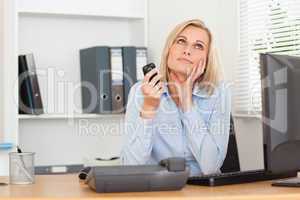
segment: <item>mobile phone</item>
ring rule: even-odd
[[[154,63],[150,63],[148,64],[143,67],[143,72],[145,76],[148,72],[149,72],[156,67]],[[158,74],[156,73],[154,74],[150,77],[149,82],[153,79],[152,78],[156,76]],[[158,80],[155,85],[156,85],[160,82]]]
[[[150,63],[148,64],[143,67],[143,72],[145,76],[148,72],[149,72],[156,67],[154,63]]]

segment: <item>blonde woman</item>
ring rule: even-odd
[[[211,32],[201,20],[194,19],[182,23],[176,26],[167,39],[163,52],[159,71],[156,69],[151,70],[144,78],[142,82],[136,83],[131,89],[129,97],[125,119],[125,139],[123,148],[121,154],[122,164],[127,165],[152,164],[169,157],[185,157],[187,166],[190,168],[190,176],[220,172],[220,168],[222,165],[226,155],[229,135],[230,117],[230,96],[228,87],[221,78],[221,69],[217,60],[216,52],[213,46],[213,37]]]

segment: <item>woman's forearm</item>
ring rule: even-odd
[[[121,159],[123,164],[127,165],[131,165],[146,164],[150,159],[153,143],[153,135],[155,131],[154,122],[152,118],[147,119],[142,117],[139,109],[141,104],[140,99],[138,99],[139,95],[136,95],[137,90],[139,85],[134,85],[131,90],[129,95],[125,118],[124,127],[124,134],[123,136],[125,140],[123,146],[121,154]]]
[[[202,118],[197,111],[193,110],[188,114],[190,115],[185,115],[183,122],[186,129],[187,135],[187,139],[189,143],[189,147],[191,151],[198,163],[201,169],[204,174],[214,173],[218,171],[222,164],[227,150],[228,137],[229,133],[225,130],[221,131],[212,130],[213,128],[207,126]]]
[[[153,125],[153,121],[154,120],[150,119],[145,120],[141,118],[137,119],[133,122],[125,121],[125,136],[126,140],[123,147],[121,154],[121,157],[123,164],[128,165],[133,165],[146,164],[150,159],[153,143],[153,136],[154,132]]]
[[[216,100],[215,104],[210,112],[210,116],[208,120],[204,120],[203,113],[194,105],[191,110],[187,112],[183,113],[182,117],[183,123],[187,133],[187,137],[189,144],[189,146],[201,169],[205,174],[218,172],[223,163],[226,156],[229,137],[230,121],[230,112],[231,108],[230,93],[227,89],[221,88],[220,93],[221,94]]]

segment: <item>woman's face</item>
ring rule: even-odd
[[[173,44],[170,49],[169,52],[167,63],[168,68],[170,73],[174,73],[180,81],[184,81],[191,72],[194,67],[197,67],[202,59],[206,63],[207,56],[209,48],[209,38],[208,33],[204,30],[198,27],[192,26],[187,26],[175,39]]]

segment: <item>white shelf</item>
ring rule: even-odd
[[[18,116],[18,119],[43,119],[94,118],[101,118],[97,115],[84,115],[69,116],[59,114],[59,113],[70,112],[81,113],[80,107],[82,98],[80,88],[81,79],[80,74],[79,50],[88,47],[101,45],[110,46],[147,46],[146,5],[146,0],[114,0],[110,1],[98,0],[90,0],[84,1],[56,0],[43,2],[36,0],[18,0],[18,28],[17,32],[18,38],[17,42],[18,50],[17,54],[33,52],[38,74],[38,78],[43,104],[47,113],[53,113],[53,115],[37,116]]]
[[[103,0],[53,0],[49,1],[31,0],[18,0],[18,13],[44,14],[63,15],[88,16],[115,17],[122,18],[128,18],[143,19],[145,16],[146,3],[142,0],[109,0],[111,1]]]
[[[233,113],[233,117],[246,118],[252,118],[261,119],[262,118],[261,114],[245,114],[237,113]]]
[[[136,15],[107,15],[99,13],[75,13],[69,12],[70,13],[63,12],[65,13],[59,12],[52,12],[42,11],[26,10],[24,11],[18,11],[18,14],[21,15],[37,15],[44,16],[42,15],[49,16],[64,16],[83,17],[87,17],[106,18],[117,18],[124,19],[139,20],[143,20],[144,18],[144,16]]]
[[[0,11],[4,17],[0,22],[0,27],[4,32],[0,33],[0,37],[4,43],[0,48],[0,64],[6,67],[0,69],[0,79],[4,84],[0,85],[0,95],[8,97],[0,100],[0,131],[7,132],[3,137],[0,132],[0,138],[8,139],[30,151],[36,152],[39,156],[36,161],[37,164],[53,164],[60,163],[65,164],[82,162],[81,157],[88,155],[94,157],[98,156],[107,157],[118,155],[121,150],[124,125],[124,114],[81,114],[80,65],[79,50],[85,48],[93,46],[147,46],[148,31],[147,0],[53,0],[49,1],[33,0],[0,0]],[[18,78],[18,67],[17,56],[24,53],[33,53],[35,61],[44,109],[47,114],[38,115],[25,115],[19,114],[17,105],[18,93],[16,82]],[[0,166],[8,162],[8,156],[0,155]],[[8,167],[0,170],[0,175],[8,175]],[[70,150],[66,152],[66,141]],[[71,116],[65,113],[78,113]]]
[[[124,114],[78,114],[72,115],[54,114],[49,114],[33,115],[19,114],[18,118],[22,120],[27,120],[32,119],[36,120],[43,119],[93,119],[110,118],[122,118],[126,115]]]

